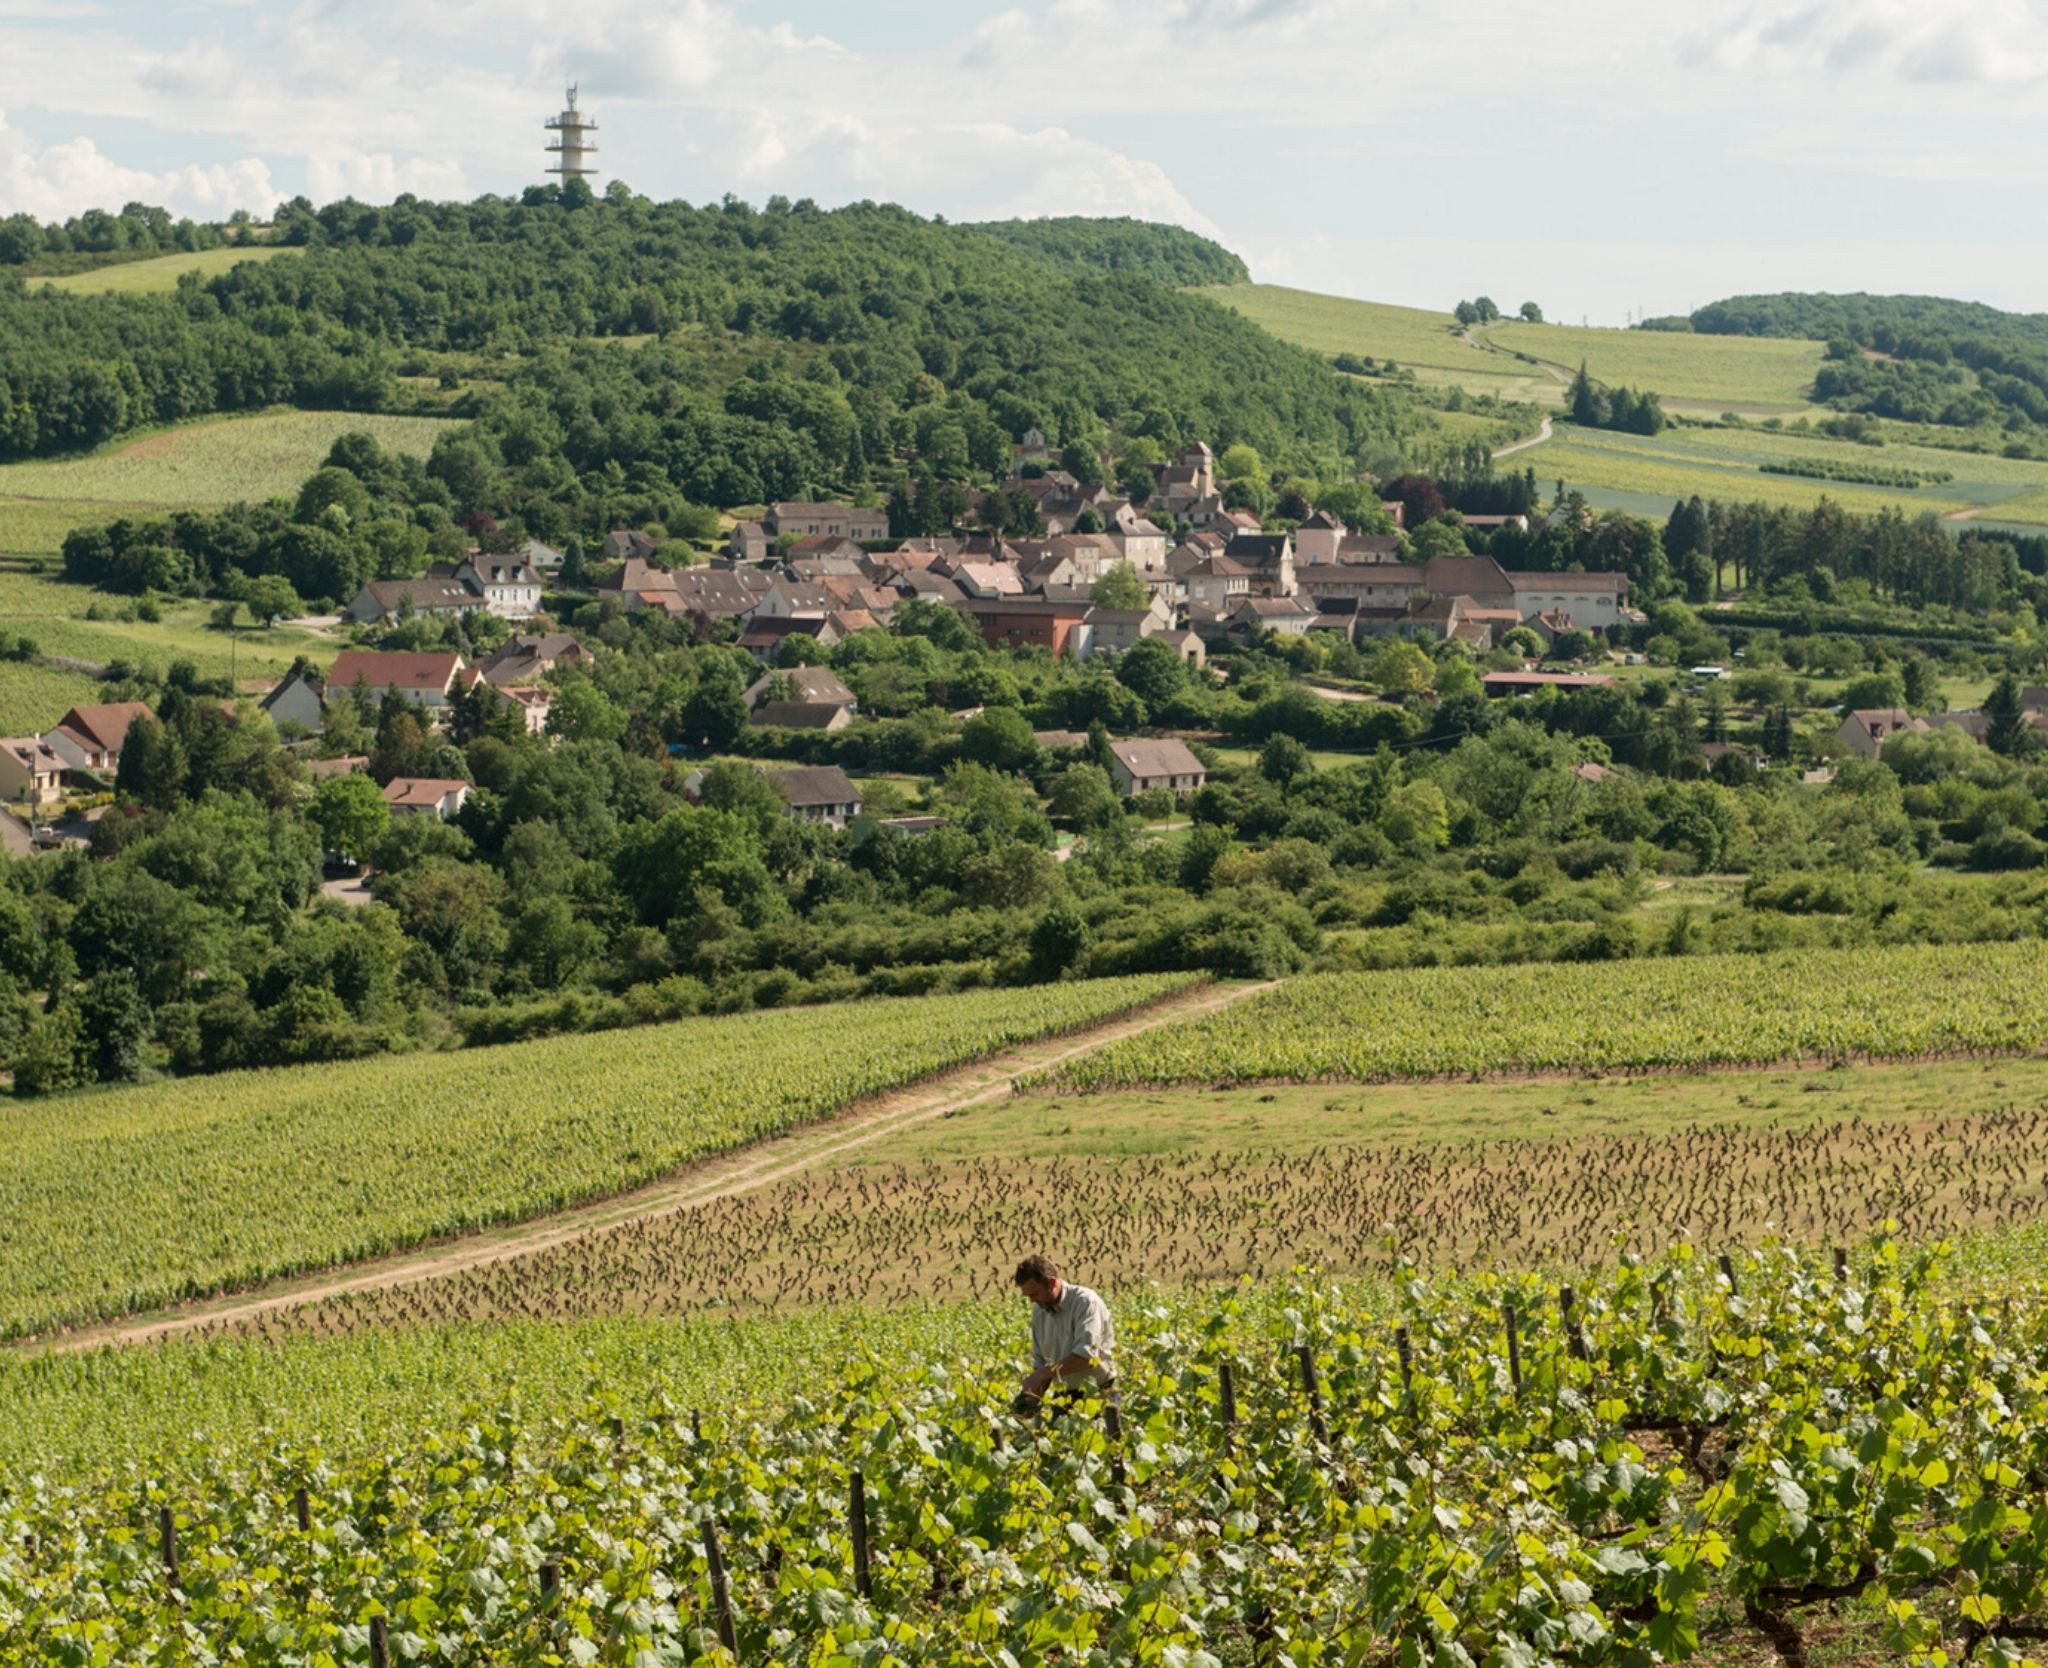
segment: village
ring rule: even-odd
[[[1479,683],[1493,698],[1612,684],[1598,667],[1502,666],[1497,651],[1515,631],[1547,653],[1564,636],[1595,646],[1644,621],[1620,572],[1515,572],[1480,554],[1412,556],[1401,500],[1383,500],[1381,521],[1397,531],[1355,532],[1325,509],[1270,529],[1248,510],[1225,507],[1212,448],[1197,442],[1156,469],[1156,489],[1142,501],[1061,470],[1042,433],[1030,429],[1015,447],[1009,488],[1030,496],[1045,536],[1013,539],[991,531],[892,538],[884,510],[831,501],[777,501],[758,519],[736,520],[722,551],[699,563],[664,565],[676,545],[638,528],[614,528],[590,563],[600,576],[587,596],[628,616],[652,612],[687,625],[700,640],[735,643],[763,668],[743,696],[750,726],[791,731],[839,732],[861,715],[857,695],[819,659],[854,634],[888,628],[905,603],[937,604],[956,613],[990,646],[1110,665],[1140,642],[1159,641],[1192,670],[1206,667],[1210,652],[1318,632],[1355,645],[1396,638],[1495,658]],[[306,664],[251,696],[289,743],[309,744],[336,700],[353,695],[371,709],[396,696],[437,729],[461,700],[498,704],[525,735],[548,736],[556,669],[592,665],[592,648],[545,613],[545,593],[561,589],[565,552],[531,539],[515,554],[472,553],[416,579],[370,581],[338,622],[364,643],[409,622],[487,615],[519,630],[473,661],[455,649],[344,648],[325,672]],[[145,702],[76,706],[45,734],[0,739],[0,800],[24,812],[39,844],[60,844],[47,819],[57,805],[103,792],[116,776],[129,725],[156,716]],[[1164,790],[1183,800],[1208,780],[1204,761],[1182,738],[1113,737],[1102,761],[1123,797]],[[862,816],[860,785],[836,764],[764,770],[797,820],[844,829]],[[1889,735],[1952,726],[1982,742],[1989,722],[1976,710],[1917,717],[1897,708],[1845,712],[1834,738],[1843,754],[1875,759]],[[381,785],[391,815],[458,816],[472,788],[464,779],[398,776]],[[369,770],[367,755],[307,758],[314,778]],[[1048,751],[1079,753],[1087,735],[1050,729],[1034,737]],[[1481,534],[1527,523],[1524,516],[1463,516]],[[2047,723],[2048,691],[2027,690],[2029,723]],[[928,832],[935,818],[884,818],[906,834]],[[1730,745],[1711,741],[1702,749],[1710,765]],[[1806,774],[1809,784],[1832,778],[1826,765]],[[683,782],[692,799],[701,769]]]

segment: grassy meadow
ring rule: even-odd
[[[393,451],[424,457],[447,422],[443,419],[277,409],[253,416],[211,419],[128,440],[86,457],[57,460],[31,460],[0,465],[0,555],[53,553],[71,529],[119,518],[294,494],[343,432],[368,432]]]
[[[195,252],[177,252],[137,261],[124,262],[43,280],[48,288],[82,294],[157,294],[174,292],[181,277],[190,272],[208,279],[244,262],[265,260],[300,253],[296,246],[228,247]]]

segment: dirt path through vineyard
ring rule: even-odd
[[[904,1089],[857,1103],[837,1116],[698,1164],[641,1188],[561,1211],[346,1266],[294,1277],[102,1325],[24,1341],[25,1350],[64,1352],[113,1343],[139,1343],[343,1295],[407,1284],[541,1251],[597,1229],[639,1218],[658,1216],[768,1186],[922,1121],[949,1116],[1008,1096],[1013,1080],[1064,1063],[1103,1044],[1211,1013],[1272,988],[1276,981],[1253,984],[1205,984],[1087,1028],[1001,1051]]]

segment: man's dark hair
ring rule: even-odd
[[[1021,1260],[1014,1274],[1014,1283],[1020,1287],[1032,1281],[1048,1285],[1059,1276],[1051,1259],[1043,1254],[1033,1254]]]

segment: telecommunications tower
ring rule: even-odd
[[[551,161],[546,171],[560,176],[565,184],[571,179],[592,176],[597,170],[587,160],[595,154],[597,147],[586,136],[595,132],[598,124],[577,108],[577,85],[567,87],[566,107],[561,113],[546,120],[544,125],[550,132],[559,133],[559,138],[549,140],[546,149],[560,160]]]

